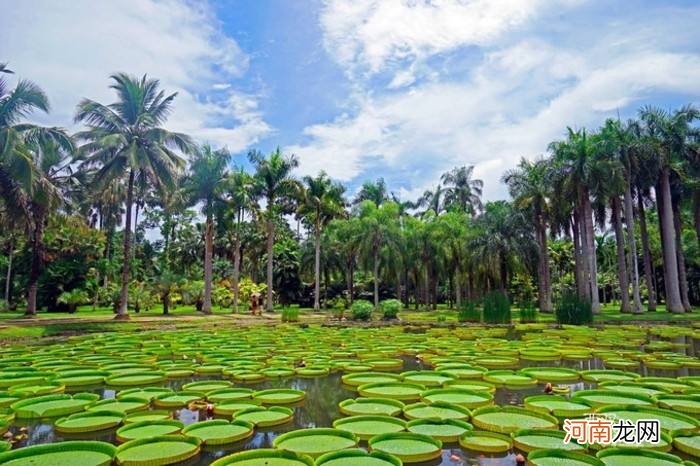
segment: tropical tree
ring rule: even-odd
[[[292,175],[292,170],[298,166],[298,160],[294,155],[284,156],[278,147],[268,158],[264,156],[259,152],[255,151],[249,152],[249,160],[255,166],[254,185],[254,192],[266,202],[264,215],[266,224],[267,242],[266,254],[267,258],[267,289],[266,310],[273,312],[273,270],[273,250],[275,234],[275,221],[282,215],[293,211],[293,200],[298,190],[298,182]]]
[[[445,208],[450,209],[455,208],[463,212],[469,213],[473,216],[482,210],[482,204],[481,199],[483,187],[483,181],[478,179],[473,179],[474,166],[465,166],[457,167],[450,171],[443,174],[441,179],[445,187]]]
[[[126,203],[120,297],[117,318],[128,318],[128,303],[132,213],[135,180],[144,175],[154,187],[161,189],[174,189],[176,174],[184,167],[184,161],[175,151],[191,153],[194,147],[188,136],[162,129],[177,93],[166,95],[159,87],[159,81],[146,77],[138,78],[122,73],[111,75],[112,83],[110,87],[116,92],[118,100],[108,106],[86,98],[79,103],[75,117],[76,122],[83,122],[88,128],[76,134],[76,138],[85,142],[78,151],[85,167],[98,167],[94,180],[99,187],[107,186],[115,180],[127,178]]]
[[[389,200],[389,193],[384,178],[378,178],[375,182],[369,181],[364,182],[360,190],[353,201],[353,205],[358,205],[367,200],[373,202],[377,207]]]
[[[321,240],[322,230],[331,220],[345,215],[343,194],[345,189],[341,184],[332,182],[324,171],[315,177],[307,176],[303,177],[303,185],[299,192],[297,214],[304,218],[311,229],[314,237],[314,310],[319,312],[320,308]]]

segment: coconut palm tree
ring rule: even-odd
[[[333,219],[343,216],[345,212],[345,202],[343,195],[345,189],[340,183],[334,183],[323,171],[315,177],[307,176],[303,177],[303,185],[299,192],[297,214],[303,218],[310,227],[314,236],[314,311],[320,311],[320,281],[321,237],[323,228]]]
[[[266,311],[273,312],[273,270],[273,252],[275,229],[275,220],[282,215],[293,212],[293,200],[298,190],[299,184],[292,174],[293,169],[298,166],[298,160],[294,155],[284,156],[278,147],[269,157],[263,156],[260,152],[254,151],[250,152],[248,156],[251,163],[255,166],[254,185],[254,192],[266,202],[264,215],[266,224],[267,242],[267,268],[266,272],[267,278],[267,288]]]
[[[369,181],[364,182],[360,190],[353,201],[353,205],[358,205],[367,200],[371,201],[378,207],[385,202],[389,200],[389,193],[384,178],[378,178],[375,182]]]
[[[481,199],[483,187],[483,181],[478,179],[473,178],[474,165],[458,167],[442,175],[441,180],[445,187],[445,206],[447,209],[456,208],[461,211],[469,213],[473,216],[482,210],[482,204]]]
[[[128,318],[128,290],[129,280],[132,213],[135,180],[143,175],[157,189],[172,189],[175,184],[176,175],[184,166],[184,160],[175,152],[192,153],[193,145],[189,137],[183,134],[168,131],[161,127],[167,119],[176,93],[166,95],[159,87],[158,80],[150,79],[145,75],[141,78],[133,77],[123,73],[118,73],[111,76],[112,83],[109,87],[117,93],[117,100],[111,104],[105,105],[86,98],[79,103],[75,117],[76,122],[84,123],[88,128],[76,134],[76,138],[85,142],[78,151],[84,166],[98,168],[94,178],[98,186],[105,186],[117,179],[127,178],[126,214],[125,218],[120,300],[116,318]]]
[[[204,145],[195,151],[190,162],[189,172],[182,182],[185,198],[189,200],[190,205],[201,204],[201,210],[205,217],[204,287],[204,296],[202,312],[206,314],[212,314],[211,301],[213,270],[213,259],[214,223],[213,218],[215,203],[221,199],[221,195],[227,176],[227,168],[232,156],[226,149],[213,150],[210,145]]]

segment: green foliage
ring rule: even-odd
[[[583,325],[593,323],[593,316],[591,302],[573,292],[565,292],[555,306],[555,314],[557,323],[571,325]]]
[[[537,321],[537,309],[532,301],[525,301],[520,307],[520,323],[532,323]]]
[[[81,305],[85,304],[89,301],[89,297],[87,291],[80,289],[75,289],[70,291],[65,291],[58,296],[57,301],[59,303],[67,305],[71,313],[75,312],[76,308]]]
[[[298,322],[299,318],[299,308],[286,308],[282,309],[281,316],[281,322]]]
[[[484,323],[493,324],[509,324],[511,321],[511,315],[510,302],[506,294],[498,291],[485,295],[483,301],[483,317]]]
[[[458,312],[457,318],[459,322],[466,323],[464,322],[481,323],[481,311],[479,310],[475,301],[465,301],[462,305]]]
[[[189,280],[181,287],[181,293],[184,304],[194,305],[198,311],[201,311],[203,305],[204,293],[204,282],[197,280]]]
[[[260,284],[254,283],[251,279],[246,277],[239,282],[239,298],[240,304],[249,304],[251,299],[252,295],[255,294],[259,297],[265,292],[267,288],[266,284]]]
[[[220,307],[231,307],[233,302],[233,292],[230,288],[223,286],[218,286],[214,288],[212,295],[212,299],[215,304]]]
[[[397,299],[388,299],[380,302],[379,306],[382,313],[383,319],[396,319],[400,310],[401,310],[403,306],[402,302]]]
[[[353,320],[361,320],[366,321],[371,319],[371,316],[374,309],[373,304],[366,300],[357,300],[353,302],[351,307],[352,317]]]
[[[436,321],[439,323],[442,323],[447,321],[447,314],[443,313],[438,313],[436,317]]]

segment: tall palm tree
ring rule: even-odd
[[[116,179],[127,177],[126,215],[125,219],[120,299],[117,315],[120,319],[128,318],[128,287],[129,283],[132,212],[134,193],[134,181],[143,175],[158,189],[171,189],[175,186],[176,173],[184,167],[184,160],[175,152],[192,153],[193,145],[189,137],[183,134],[171,132],[162,128],[170,111],[176,93],[166,95],[159,87],[158,80],[150,79],[145,75],[141,78],[133,77],[123,73],[118,73],[111,76],[112,83],[109,87],[117,93],[117,102],[105,105],[86,98],[79,103],[75,117],[76,122],[84,123],[88,128],[76,134],[76,138],[85,142],[78,150],[84,165],[88,167],[94,166],[99,168],[95,175],[97,186],[104,186]]]
[[[256,171],[254,177],[255,191],[258,196],[265,200],[265,216],[267,239],[267,289],[266,310],[273,312],[273,252],[275,229],[275,221],[280,215],[293,212],[293,199],[298,190],[298,182],[292,175],[292,170],[298,166],[298,159],[293,155],[285,157],[278,148],[267,157],[256,151],[249,152],[249,160],[255,167]]]
[[[456,208],[473,216],[482,210],[482,204],[481,199],[483,187],[483,181],[478,179],[473,178],[474,165],[458,167],[442,175],[441,180],[445,187],[445,205],[447,209]]]
[[[215,203],[220,199],[227,175],[227,167],[231,159],[230,153],[225,149],[214,150],[207,144],[195,151],[191,160],[188,174],[183,181],[183,189],[186,197],[191,205],[201,203],[201,209],[206,218],[205,225],[204,280],[204,296],[202,312],[206,314],[211,314],[211,301],[213,270],[213,249],[214,223],[213,218]]]
[[[385,202],[389,200],[389,195],[384,178],[378,178],[375,182],[369,181],[364,182],[360,190],[353,201],[353,205],[358,205],[367,200],[371,201],[378,207]]]
[[[416,201],[415,206],[418,208],[423,207],[424,209],[416,214],[419,216],[431,210],[437,215],[438,215],[445,210],[446,202],[444,198],[446,191],[440,184],[433,190],[425,190],[422,196]]]
[[[334,183],[323,171],[315,177],[307,176],[303,177],[303,186],[299,193],[297,214],[304,218],[312,230],[314,237],[314,279],[314,311],[320,311],[321,236],[323,228],[333,219],[343,216],[345,212],[345,202],[343,195],[345,189],[340,183]]]
[[[535,229],[537,243],[539,247],[538,274],[538,289],[539,307],[542,312],[552,312],[552,292],[547,234],[549,211],[549,200],[552,194],[548,178],[549,169],[548,162],[542,158],[533,162],[523,158],[515,169],[507,171],[502,177],[502,181],[507,184],[515,206],[531,213]]]

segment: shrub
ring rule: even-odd
[[[388,299],[380,302],[379,306],[382,313],[383,319],[396,319],[400,310],[402,309],[403,305],[398,299]]]
[[[507,324],[511,323],[511,312],[509,298],[503,293],[498,291],[487,294],[484,298],[483,303],[483,319],[485,323],[496,324]]]
[[[220,307],[228,308],[232,306],[233,300],[233,291],[229,288],[223,286],[219,286],[213,289],[212,298],[213,302]]]
[[[299,318],[299,309],[297,308],[284,308],[281,313],[281,321],[284,322],[298,322]]]
[[[439,313],[436,318],[437,322],[441,323],[447,321],[447,315],[444,313]]]
[[[58,296],[57,301],[58,303],[63,304],[67,306],[70,313],[74,313],[78,306],[85,304],[89,302],[89,298],[88,294],[85,290],[79,289],[75,289],[70,291],[65,291]]]
[[[353,302],[351,309],[352,315],[353,320],[370,320],[373,309],[373,304],[366,300],[357,300]]]
[[[593,320],[592,306],[590,301],[585,298],[581,297],[577,294],[569,291],[564,293],[555,307],[555,313],[556,319],[558,324],[581,325],[591,324]]]
[[[477,303],[473,301],[467,301],[461,305],[461,307],[458,312],[458,322],[470,322],[481,323],[481,312],[477,307]]]
[[[527,301],[522,303],[520,310],[520,323],[531,323],[537,321],[537,311],[534,305],[531,301]]]

